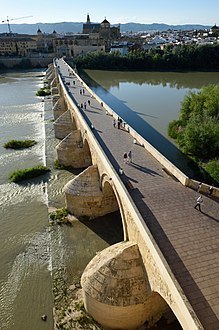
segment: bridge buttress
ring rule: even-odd
[[[73,214],[78,217],[86,216],[90,218],[94,218],[98,217],[114,212],[118,210],[118,204],[112,188],[109,183],[105,183],[103,189],[100,189],[100,178],[98,169],[96,165],[94,165],[89,167],[65,185],[64,189],[66,200],[66,205],[68,210]]]
[[[62,115],[57,118],[53,125],[54,127],[55,137],[59,139],[61,139],[65,138],[68,134],[72,132],[73,129],[77,129],[76,128],[74,121],[72,121],[71,114],[70,110],[66,110]]]
[[[86,168],[92,164],[92,161],[90,152],[87,141],[83,142],[80,130],[75,130],[70,133],[58,144],[56,148],[57,152],[57,157],[60,165],[69,166],[73,167],[74,168]]]
[[[55,76],[50,85],[51,90],[53,88],[57,88],[58,83],[58,79],[57,76]]]
[[[53,115],[55,120],[59,117],[67,110],[67,105],[66,107],[65,101],[63,97],[59,97],[53,107]]]
[[[55,77],[55,71],[53,70],[50,71],[50,69],[46,75],[47,79],[49,85],[51,85],[52,82]]]
[[[103,326],[112,329],[136,329],[147,321],[151,325],[158,321],[164,312],[169,311],[169,307],[164,300],[159,294],[152,292],[145,271],[143,263],[137,244],[130,242],[120,242],[105,249],[96,255],[90,262],[84,270],[81,280],[85,308],[89,314]]]

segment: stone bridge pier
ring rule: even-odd
[[[178,284],[145,223],[141,219],[140,215],[123,184],[109,161],[104,155],[93,134],[92,130],[85,121],[77,106],[67,94],[64,84],[54,73],[52,83],[53,111],[55,120],[54,125],[55,136],[61,140],[57,147],[57,157],[60,164],[84,169],[81,173],[65,185],[64,190],[68,210],[77,217],[86,217],[90,219],[105,215],[119,210],[122,218],[124,237],[124,241],[109,247],[96,255],[86,267],[81,279],[85,308],[91,316],[107,329],[126,329],[134,330],[146,322],[152,326],[166,311],[173,312],[184,329],[202,329],[190,305]]]

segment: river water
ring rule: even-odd
[[[108,246],[123,239],[120,215],[111,215],[88,223],[76,221],[72,227],[48,227],[48,207],[63,207],[65,203],[62,189],[65,183],[75,176],[78,172],[71,173],[67,171],[54,170],[53,164],[56,157],[55,148],[59,141],[54,138],[51,105],[51,100],[47,99],[43,103],[41,98],[36,97],[35,93],[43,84],[42,71],[10,72],[0,75],[0,211],[0,329],[9,330],[40,330],[53,328],[52,310],[53,306],[52,285],[52,273],[61,267],[66,267],[70,284],[78,281],[84,268],[96,253]],[[218,83],[219,73],[178,74],[174,73],[130,73],[91,71],[87,71],[90,77],[89,82],[94,90],[128,122],[134,127],[146,134],[157,132],[156,138],[161,137],[167,140],[167,126],[169,121],[177,117],[181,101],[188,90],[198,90],[204,85],[211,83]],[[8,177],[11,172],[18,169],[35,166],[37,164],[45,164],[51,168],[51,174],[20,184],[8,183]],[[16,151],[3,148],[4,143],[12,139],[33,139],[37,141],[36,145],[29,149]],[[47,314],[47,323],[41,320],[41,314]]]
[[[198,179],[196,176],[197,169],[195,164],[188,158],[180,152],[172,140],[168,136],[168,126],[169,122],[178,117],[182,100],[189,91],[196,92],[206,85],[219,83],[219,72],[206,73],[200,72],[187,73],[169,72],[125,72],[86,70],[84,78],[94,91],[109,105],[130,125],[168,159],[186,174],[190,177]]]
[[[53,316],[52,275],[57,269],[65,268],[68,275],[69,283],[78,282],[85,267],[95,254],[111,244],[122,240],[122,229],[119,215],[98,219],[88,224],[76,221],[72,227],[48,227],[48,207],[61,207],[65,205],[62,189],[65,184],[79,172],[72,173],[65,171],[55,170],[53,165],[56,158],[55,146],[61,141],[54,138],[53,123],[50,98],[44,101],[35,95],[36,91],[43,86],[42,71],[24,71],[0,74],[0,206],[0,329],[9,330],[34,330],[53,329]],[[45,164],[51,168],[51,174],[20,184],[8,183],[9,174],[15,170],[34,166],[38,164]],[[14,151],[3,147],[4,143],[12,139],[33,139],[38,142],[33,148]],[[43,314],[47,314],[47,323],[40,320]]]

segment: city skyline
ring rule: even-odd
[[[170,0],[164,3],[160,0],[156,1],[156,5],[152,2],[148,2],[144,0],[138,0],[134,2],[125,0],[112,0],[108,3],[101,0],[94,0],[93,2],[86,0],[80,2],[69,0],[65,0],[60,7],[59,3],[49,0],[45,1],[41,0],[30,4],[29,0],[19,0],[19,7],[16,0],[12,0],[8,2],[1,3],[1,22],[8,17],[11,24],[20,24],[25,23],[29,24],[38,23],[78,22],[85,22],[88,12],[92,22],[99,22],[106,18],[111,24],[135,22],[148,24],[155,23],[162,23],[174,25],[181,24],[192,24],[213,25],[218,23],[219,1],[213,0],[209,6],[203,0],[197,1],[193,1],[185,0],[179,3],[173,0]]]

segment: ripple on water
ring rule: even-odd
[[[14,302],[19,292],[26,277],[32,273],[45,266],[51,271],[51,265],[50,242],[50,233],[48,229],[43,232],[38,232],[34,233],[31,238],[29,235],[27,235],[19,238],[22,243],[26,245],[25,249],[18,254],[15,258],[12,266],[6,280],[0,286],[0,304],[1,306],[0,325],[2,329],[7,328],[9,329],[11,322],[13,322],[13,312]],[[12,237],[9,243],[13,245],[13,240],[17,240],[17,237]]]
[[[2,119],[0,123],[0,127],[5,127],[5,125],[11,127],[20,123],[24,124],[28,124],[34,121],[34,125],[38,123],[37,122],[36,118],[38,118],[40,114],[43,110],[43,104],[38,102],[38,103],[29,104],[21,105],[9,105],[11,106],[6,105],[0,106],[1,115]]]
[[[29,203],[36,200],[45,204],[47,204],[48,200],[47,191],[47,185],[43,182],[42,182],[38,184],[19,185],[14,183],[9,183],[0,185],[0,206],[3,210],[7,210],[8,207],[12,205],[16,205],[17,204],[22,203],[28,200],[28,204]]]

